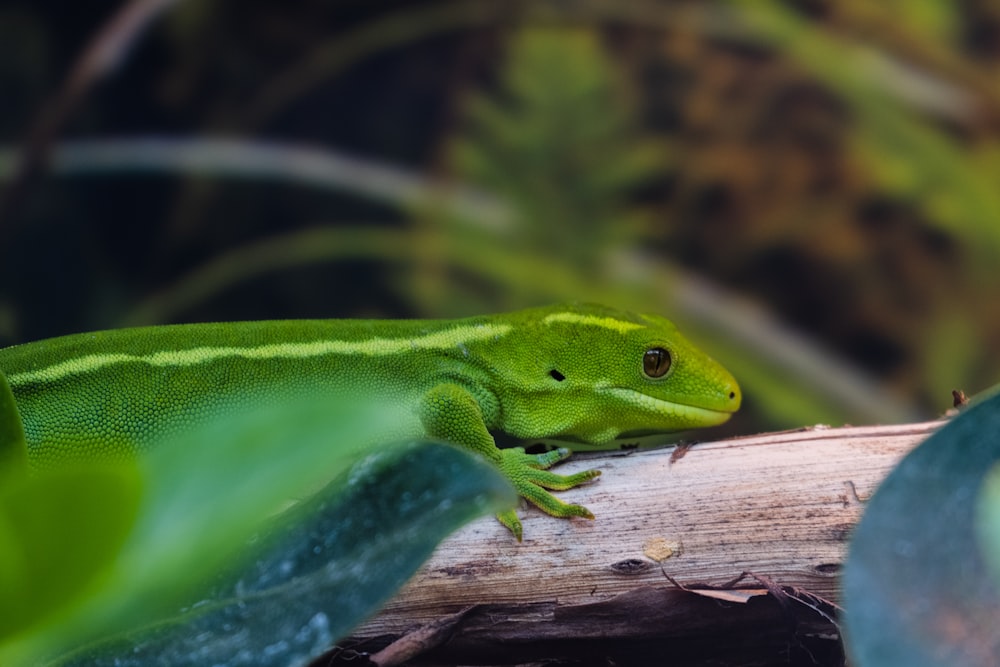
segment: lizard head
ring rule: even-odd
[[[522,352],[513,372],[502,384],[510,389],[500,399],[506,429],[514,436],[567,438],[594,445],[603,445],[621,436],[669,432],[711,426],[725,422],[741,405],[741,390],[729,372],[680,334],[672,322],[660,316],[636,314],[598,306],[573,304],[519,312],[512,333],[521,338],[518,346]]]

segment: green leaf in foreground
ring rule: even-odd
[[[390,451],[373,443],[391,441],[391,433],[412,432],[414,415],[398,406],[368,400],[325,395],[281,400],[265,408],[232,413],[192,431],[174,435],[140,460],[142,495],[135,524],[121,549],[110,555],[106,575],[56,619],[37,614],[38,622],[27,625],[17,634],[0,639],[0,666],[37,665],[113,636],[123,636],[141,627],[186,625],[190,619],[177,620],[178,608],[206,598],[206,584],[224,568],[232,568],[248,550],[247,540],[290,503],[310,496],[343,474],[372,451]],[[415,568],[415,557],[464,519],[498,502],[511,506],[516,499],[498,491],[498,475],[487,463],[448,448],[449,458],[436,473],[421,466],[399,473],[414,483],[409,496],[395,487],[369,489],[368,501],[380,506],[400,504],[399,512],[422,531],[418,540],[411,530],[398,539],[415,544],[400,571]],[[460,504],[432,527],[414,519],[405,510],[410,499],[424,499],[424,480],[441,487],[443,495],[430,497],[437,505]],[[362,548],[373,540],[392,541],[393,537],[371,530],[367,524],[350,531],[348,522],[340,540],[358,550],[358,559],[370,557]],[[75,514],[52,512],[44,523],[46,534],[55,535],[70,529]],[[355,579],[369,564],[346,557],[332,568],[346,567]],[[343,618],[319,607],[314,612],[328,617],[331,637]],[[453,475],[470,484],[480,484],[473,500],[467,487],[443,483]],[[64,499],[86,505],[82,490],[68,491]],[[364,593],[359,600],[370,606],[386,592]],[[358,519],[359,507],[342,511],[347,521]],[[338,487],[329,487],[329,502],[333,502]],[[274,558],[280,571],[288,559]],[[349,494],[359,481],[340,489]],[[385,578],[388,586],[395,586],[395,576]],[[229,624],[235,634],[242,632],[237,624]],[[441,516],[426,505],[430,517]],[[387,531],[397,524],[384,520]],[[275,642],[289,641],[272,633]],[[295,587],[291,580],[280,586]]]
[[[27,451],[22,422],[13,394],[4,375],[0,372],[0,472],[20,470],[25,470],[27,466]]]
[[[492,466],[478,457],[455,447],[434,443],[414,443],[389,447],[357,464],[345,476],[274,522],[247,546],[257,554],[253,562],[235,568],[185,612],[145,630],[90,649],[57,664],[68,666],[218,665],[300,665],[319,655],[387,600],[429,556],[439,541],[460,525],[477,516],[511,506],[515,499],[509,486]]]
[[[0,477],[0,627],[0,639],[13,634],[53,614],[74,601],[102,574],[106,574],[112,559],[119,551],[133,526],[139,504],[141,485],[137,470],[133,466],[86,468],[56,472],[35,477],[8,475]]]
[[[994,396],[968,409],[909,454],[886,479],[871,500],[853,538],[843,582],[849,649],[858,667],[905,666],[910,667],[994,667],[1000,663],[1000,585],[991,572],[977,528],[977,513],[987,474],[1000,460],[1000,396]]]

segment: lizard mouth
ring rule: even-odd
[[[666,418],[677,424],[689,424],[693,426],[710,426],[725,423],[735,410],[731,409],[714,409],[659,399],[631,389],[616,387],[606,387],[603,391],[622,400]]]

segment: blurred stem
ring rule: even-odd
[[[54,172],[63,175],[121,172],[131,174],[148,172],[290,183],[294,185],[345,192],[406,209],[432,204],[447,213],[459,215],[477,225],[496,230],[508,227],[511,214],[502,203],[485,192],[432,180],[410,171],[328,150],[272,143],[218,139],[146,138],[65,142],[52,150],[51,167]],[[16,151],[0,149],[0,181],[14,177],[16,173]]]
[[[499,3],[488,0],[463,0],[456,2],[425,4],[403,10],[374,20],[360,27],[336,36],[308,52],[305,57],[287,68],[284,72],[262,88],[255,101],[249,105],[237,123],[239,129],[245,131],[252,130],[267,122],[273,115],[313,88],[329,80],[365,58],[435,35],[499,22],[517,13],[517,3]]]
[[[701,8],[676,7],[648,1],[619,2],[614,0],[586,0],[569,4],[553,0],[533,0],[517,2],[496,2],[492,0],[459,0],[450,2],[422,4],[386,15],[323,42],[262,87],[257,97],[242,109],[229,109],[223,119],[208,129],[233,134],[253,134],[280,112],[308,93],[368,58],[414,42],[452,32],[488,25],[566,24],[604,21],[674,30],[682,29],[709,30],[713,24],[708,13]],[[197,227],[204,204],[212,193],[212,185],[196,181],[188,183],[179,195],[167,233],[168,239],[184,237]]]
[[[959,84],[963,88],[972,91],[977,99],[973,109],[980,116],[985,114],[993,121],[1000,120],[1000,89],[994,74],[984,72],[973,64],[973,60],[961,57],[955,45],[923,35],[913,26],[908,13],[865,0],[849,0],[831,4],[833,22],[855,33],[871,36],[891,51],[902,54],[920,65],[934,71],[940,79]],[[948,11],[960,12],[959,6],[954,5]]]
[[[73,114],[93,86],[116,69],[124,60],[131,49],[157,17],[179,0],[132,0],[121,7],[97,32],[78,57],[60,88],[43,108],[36,121],[29,130],[18,161],[14,162],[13,175],[0,197],[0,243],[10,236],[14,217],[21,201],[26,197],[33,178],[42,170],[51,145],[66,122]]]
[[[977,167],[976,155],[970,146],[966,155],[941,131],[911,114],[885,92],[880,82],[871,76],[867,51],[836,39],[774,2],[757,2],[739,15],[747,30],[761,40],[791,56],[795,63],[805,68],[842,95],[860,116],[858,148],[870,151],[860,157],[868,159],[876,176],[889,180],[899,171],[906,170],[901,183],[887,183],[909,198],[920,201],[928,223],[935,224],[957,238],[965,240],[965,245],[976,259],[979,270],[992,272],[1000,246],[1000,227],[994,223],[1000,218],[1000,192],[990,175]]]
[[[543,0],[515,2],[496,2],[492,0],[460,0],[418,5],[381,17],[348,32],[336,36],[314,48],[265,86],[236,123],[234,130],[253,131],[271,119],[273,115],[313,89],[367,58],[427,38],[480,26],[518,26],[542,24],[609,21],[662,28],[693,28],[704,14],[684,7],[673,7],[654,2],[618,2],[606,0],[587,0],[571,3]]]

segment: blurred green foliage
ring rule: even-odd
[[[163,442],[135,463],[80,465],[27,475],[23,469],[3,469],[0,506],[0,663],[11,666],[44,664],[143,665],[158,661],[173,665],[236,664],[306,664],[380,606],[425,561],[439,541],[470,519],[514,505],[517,496],[497,470],[482,458],[450,445],[422,442],[394,445],[382,438],[393,427],[396,408],[359,397],[325,397],[275,403],[267,409],[229,415]],[[372,452],[371,442],[387,442]]]
[[[18,185],[17,204],[0,218],[0,340],[7,343],[123,324],[283,317],[465,315],[571,298],[665,313],[733,370],[744,386],[745,408],[725,429],[741,432],[814,423],[898,421],[941,414],[954,387],[974,394],[1000,377],[1000,220],[1000,7],[996,3],[906,2],[590,0],[514,3],[475,0],[368,3],[276,3],[262,0],[175,3],[66,117],[45,170]],[[0,180],[15,184],[17,145],[53,110],[53,94],[115,8],[45,2],[0,7],[0,141]],[[154,611],[148,597],[119,608],[113,594],[187,568],[183,555],[156,540],[131,563],[150,563],[123,579],[104,571],[100,549],[92,549],[14,620],[8,599],[0,619],[22,644],[5,644],[9,657],[50,646],[55,620],[78,619],[61,630],[91,638],[96,623]],[[172,488],[157,512],[139,511],[136,526],[226,552],[237,542],[248,508],[206,503],[217,489],[198,476],[186,495]],[[42,545],[44,536],[28,529],[38,517],[0,513],[0,584],[32,560],[11,545]],[[283,487],[238,466],[217,484],[251,504],[270,500],[249,492]],[[75,509],[81,517],[134,490],[127,474]],[[286,481],[316,469],[316,460],[285,459],[270,454]],[[132,504],[125,500],[103,537],[114,550]],[[943,583],[963,553],[928,560]],[[58,502],[43,486],[6,485],[1,500],[40,492]],[[178,485],[197,465],[177,459],[163,483]],[[20,465],[17,437],[0,439],[0,459]],[[101,615],[86,610],[95,589],[111,596]],[[996,483],[988,483],[981,516],[995,516]],[[167,643],[182,645],[172,633],[190,619],[165,619]],[[984,520],[980,539],[996,547],[995,521]],[[203,504],[230,514],[190,521]],[[873,549],[886,544],[883,531],[874,531]],[[67,592],[57,609],[50,592]]]
[[[78,601],[84,593],[93,590],[124,542],[133,524],[142,485],[134,468],[82,467],[76,470],[62,471],[36,478],[3,475],[0,490],[0,584],[4,593],[0,602],[0,641],[46,621],[60,620],[56,614]]]
[[[454,141],[449,161],[462,181],[474,183],[502,198],[512,209],[513,223],[507,234],[512,252],[544,253],[581,271],[603,265],[605,258],[644,232],[648,218],[637,212],[633,196],[641,186],[650,184],[664,162],[664,147],[638,130],[633,102],[623,76],[614,69],[593,29],[526,29],[511,36],[498,95],[474,94],[465,102],[466,128]]]
[[[11,342],[122,323],[308,316],[452,316],[576,298],[664,312],[737,372],[746,385],[747,407],[730,428],[740,431],[822,422],[894,421],[939,414],[954,387],[973,393],[996,382],[1000,366],[1000,312],[994,307],[1000,283],[992,264],[1000,245],[997,132],[1000,96],[993,74],[1000,58],[1000,12],[989,4],[822,2],[538,2],[512,6],[478,1],[284,6],[259,1],[175,4],[68,119],[62,137],[100,140],[115,136],[231,137],[247,145],[310,147],[339,161],[281,150],[237,157],[209,141],[184,158],[153,146],[114,158],[56,151],[51,166],[58,178],[34,178],[19,209],[0,223],[6,235],[0,331]],[[52,90],[108,15],[43,5],[0,11],[0,33],[18,35],[3,46],[11,55],[0,75],[18,92],[0,113],[0,129],[10,144],[22,138],[44,103],[37,91]],[[15,166],[0,153],[0,176]]]

